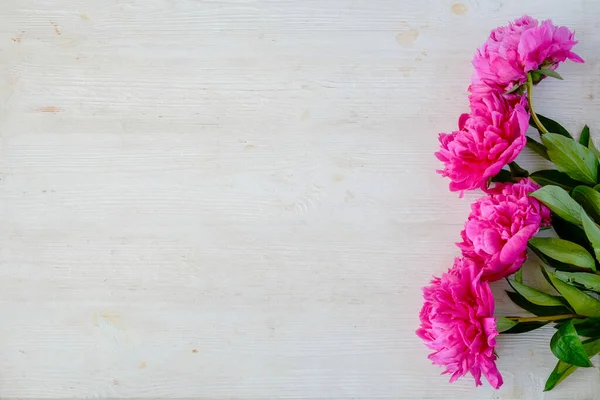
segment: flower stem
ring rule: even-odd
[[[527,75],[527,84],[526,82],[527,90],[527,98],[528,100],[530,113],[532,118],[539,130],[541,135],[549,132],[548,131],[541,122],[538,117],[534,109],[533,104],[532,98],[533,90],[533,81],[532,76],[530,71]]]
[[[531,317],[505,317],[508,319],[513,321],[522,322],[548,321],[555,321],[564,319],[577,318],[583,318],[577,314],[564,314],[562,315],[547,316]]]

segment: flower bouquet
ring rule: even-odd
[[[480,189],[486,194],[474,202],[457,244],[462,254],[450,269],[423,289],[424,302],[420,315],[421,324],[416,333],[433,352],[428,356],[434,363],[444,367],[452,382],[470,372],[477,386],[481,385],[481,374],[495,389],[502,385],[502,377],[496,366],[496,335],[529,332],[551,323],[557,329],[549,341],[549,348],[558,360],[545,385],[545,390],[550,390],[580,367],[592,367],[591,358],[600,352],[600,197],[599,171],[600,153],[595,147],[588,127],[584,126],[576,139],[561,124],[534,112],[533,88],[548,78],[563,79],[555,70],[564,61],[584,62],[572,49],[577,43],[570,29],[524,16],[505,26],[496,28],[473,58],[474,72],[469,90],[470,113],[459,116],[457,131],[439,136],[440,149],[435,155],[445,165],[438,173],[450,179],[449,190],[459,192]],[[512,289],[506,292],[510,299],[524,311],[519,316],[495,316],[491,283],[504,277]],[[530,254],[539,259],[541,273],[549,285],[543,290],[524,280],[521,267]],[[528,147],[553,167],[532,173],[520,167],[515,160],[524,147]]]

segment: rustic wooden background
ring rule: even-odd
[[[599,368],[578,371],[550,395],[542,393],[543,384],[555,361],[547,346],[552,328],[499,341],[499,365],[506,383],[500,391],[474,387],[470,377],[451,385],[426,358],[427,350],[416,337],[421,286],[451,265],[459,232],[475,194],[459,199],[436,173],[437,132],[454,129],[458,114],[466,110],[471,56],[492,28],[526,13],[574,28],[581,43],[576,49],[588,62],[583,65],[568,63],[559,69],[566,81],[547,80],[535,94],[538,109],[577,131],[586,122],[599,131],[600,4],[594,1],[403,0],[1,0],[0,15],[0,398],[144,397],[218,399],[593,399],[600,391]],[[513,311],[497,284],[501,312]]]

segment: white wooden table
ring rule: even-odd
[[[470,377],[451,385],[427,359],[427,350],[414,334],[421,304],[420,287],[451,265],[458,235],[474,194],[461,199],[447,191],[447,182],[436,174],[437,133],[455,128],[457,116],[466,109],[471,56],[493,27],[527,13],[575,28],[585,65],[566,64],[559,69],[567,81],[546,81],[536,94],[539,109],[576,129],[586,122],[599,132],[600,66],[600,5],[593,1],[565,1],[315,0],[1,0],[0,13],[0,398],[146,397],[220,399],[530,399],[596,399],[600,388],[598,367],[578,372],[551,394],[540,392],[555,361],[547,346],[551,328],[499,342],[499,367],[506,381],[503,389],[474,388]],[[512,309],[497,284],[501,311]]]

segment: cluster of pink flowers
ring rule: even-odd
[[[473,60],[475,69],[469,89],[470,115],[462,115],[459,119],[459,129],[449,134],[440,134],[441,149],[436,154],[437,158],[444,163],[444,169],[439,172],[451,179],[450,190],[461,192],[486,187],[489,179],[498,173],[502,167],[514,161],[525,145],[529,118],[526,98],[520,95],[506,95],[507,89],[523,85],[527,80],[527,73],[541,68],[555,70],[559,63],[568,59],[578,62],[584,61],[570,50],[577,43],[574,39],[574,34],[565,27],[556,27],[548,20],[541,23],[527,15],[504,27],[494,29],[487,41],[477,52]]]
[[[463,241],[457,244],[463,254],[442,277],[433,279],[430,286],[423,288],[424,304],[420,314],[421,325],[417,333],[434,352],[429,356],[433,363],[446,367],[444,373],[451,373],[451,382],[468,373],[472,374],[477,385],[481,385],[482,373],[495,389],[502,385],[502,378],[495,364],[495,338],[498,334],[494,316],[494,301],[488,282],[500,279],[516,272],[527,258],[527,243],[542,227],[550,224],[550,210],[529,194],[540,187],[527,177],[491,186],[490,181],[505,166],[515,160],[526,144],[526,133],[529,123],[529,105],[523,90],[507,91],[528,83],[528,74],[539,69],[555,70],[558,64],[568,59],[578,62],[584,61],[570,50],[576,43],[573,32],[565,27],[556,27],[548,20],[541,23],[525,15],[506,26],[493,30],[487,41],[476,53],[472,63],[475,69],[469,89],[470,113],[460,115],[457,131],[439,134],[440,149],[435,156],[445,164],[439,174],[450,179],[450,190],[462,193],[466,190],[481,189],[487,194],[475,202],[461,235]]]

